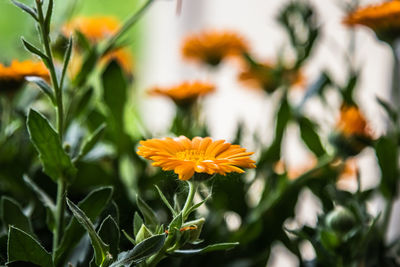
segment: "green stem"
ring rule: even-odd
[[[395,44],[391,44],[391,51],[392,49],[394,63],[393,66],[392,78],[391,95],[392,103],[397,107],[400,100],[400,83],[399,78],[400,68],[400,64],[399,59],[396,52]],[[398,108],[398,114],[400,114],[400,110]]]
[[[189,210],[192,206],[194,196],[196,191],[196,187],[194,183],[195,182],[187,181],[189,187],[189,191],[185,204],[183,208],[182,213],[183,222],[185,222],[185,221],[189,215],[188,212]]]
[[[51,80],[54,90],[56,99],[57,121],[57,128],[59,135],[60,140],[63,141],[63,134],[64,114],[63,107],[62,88],[59,87],[57,76],[50,44],[50,39],[49,34],[46,29],[45,20],[43,13],[41,1],[37,0],[36,4],[38,12],[38,16],[42,40],[45,53],[48,59],[48,67],[50,74]]]
[[[57,196],[56,204],[55,217],[55,226],[53,234],[53,259],[55,255],[55,252],[62,237],[63,229],[64,231],[64,217],[66,198],[66,183],[62,176],[58,181]]]
[[[139,10],[128,19],[117,33],[108,40],[103,50],[102,51],[101,55],[103,55],[110,51],[115,45],[119,38],[129,30],[131,26],[133,26],[141,17],[154,1],[155,0],[148,0]]]
[[[155,266],[164,258],[165,254],[165,253],[170,246],[172,241],[174,239],[172,235],[168,235],[168,236],[161,250],[154,255],[149,258],[146,265],[148,267],[153,267]]]
[[[389,198],[391,199],[388,199],[386,204],[384,212],[384,216],[382,226],[382,233],[383,237],[387,234],[390,222],[393,206],[394,199],[393,198]]]

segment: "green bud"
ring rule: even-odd
[[[326,221],[326,225],[332,229],[334,231],[338,233],[343,234],[347,233],[349,231],[355,226],[356,222],[355,216],[353,214],[350,210],[344,207],[336,207],[333,211],[329,212],[325,219]]]
[[[142,223],[141,227],[138,232],[135,238],[135,240],[136,244],[137,244],[146,239],[152,236],[153,235],[149,229],[143,224]]]
[[[190,242],[191,243],[196,241],[199,239],[202,229],[203,226],[205,222],[205,218],[201,218],[199,219],[187,222],[184,224],[183,224],[181,229],[184,230],[184,238],[186,242]],[[187,231],[186,229],[187,227]]]

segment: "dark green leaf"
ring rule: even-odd
[[[163,246],[166,238],[165,233],[160,235],[156,235],[144,240],[135,246],[132,250],[125,252],[120,253],[117,261],[113,263],[110,267],[118,267],[121,265],[126,265],[128,266],[133,263],[138,263],[158,252]]]
[[[52,267],[53,265],[51,255],[41,246],[39,242],[34,239],[33,237],[21,230],[12,226],[11,226],[9,230],[8,245],[8,262],[19,261],[24,261],[33,263],[38,265],[42,267]]]
[[[398,145],[396,141],[392,138],[388,137],[381,137],[376,144],[375,149],[382,175],[380,187],[384,196],[388,198],[392,198],[396,195],[399,176],[398,157]]]
[[[78,160],[82,159],[84,156],[88,154],[101,138],[103,135],[104,131],[106,127],[105,123],[102,123],[87,140],[86,139],[82,145],[82,147],[77,159]]]
[[[113,257],[113,258],[117,258],[117,256],[119,251],[120,233],[119,228],[115,220],[110,215],[104,219],[100,226],[98,233],[102,240],[107,244],[109,244],[109,251]]]
[[[27,125],[30,138],[36,149],[39,153],[39,157],[42,163],[44,172],[48,175],[55,181],[61,178],[65,178],[72,176],[76,173],[76,169],[68,155],[63,148],[60,141],[59,136],[50,124],[46,118],[45,118],[39,113],[31,109],[28,115]]]
[[[174,218],[171,222],[168,227],[168,234],[172,235],[178,231],[178,233],[181,227],[182,227],[183,221],[182,213],[178,213],[180,214]]]
[[[23,38],[21,38],[24,46],[27,50],[43,59],[43,60],[47,66],[46,62],[47,64],[49,61],[48,57],[46,55],[33,45],[27,41]]]
[[[140,215],[136,212],[135,211],[133,222],[133,227],[134,235],[136,236],[140,229],[142,224],[144,223],[143,220]]]
[[[6,226],[14,226],[31,235],[34,236],[34,235],[30,221],[28,217],[23,213],[21,208],[19,204],[14,200],[8,197],[4,196],[1,198],[1,202],[0,209],[1,217]]]
[[[173,216],[176,216],[177,214],[176,212],[170,204],[163,193],[156,184],[155,186],[161,198],[164,203],[168,208],[171,212]]]
[[[134,238],[132,237],[127,233],[126,232],[123,228],[122,231],[122,232],[127,239],[134,245],[136,244],[136,242]]]
[[[301,135],[301,137],[307,146],[318,158],[324,155],[325,151],[320,140],[319,136],[315,130],[315,125],[310,120],[305,117],[300,117],[298,121]]]
[[[45,80],[39,77],[33,76],[28,76],[24,78],[29,82],[32,82],[36,84],[45,94],[49,97],[53,104],[55,103],[55,99],[52,88],[47,83]]]
[[[78,206],[87,216],[90,220],[94,221],[98,217],[109,202],[111,198],[113,191],[111,187],[102,187],[92,191],[87,197],[78,204]],[[73,217],[70,222],[66,228],[62,239],[60,244],[58,248],[57,247],[55,262],[57,266],[62,265],[65,261],[68,254],[79,242],[85,233],[84,229],[79,225],[78,221]]]
[[[95,256],[95,263],[100,267],[104,262],[108,262],[112,257],[109,253],[109,246],[106,244],[104,242],[95,230],[94,226],[91,221],[81,209],[67,198],[67,204],[74,216],[77,220],[85,229],[88,232],[94,252]]]
[[[143,216],[145,221],[146,225],[153,226],[155,226],[159,224],[157,217],[155,213],[140,196],[137,195],[136,199],[137,201],[137,205]]]
[[[174,254],[182,255],[185,255],[202,254],[214,251],[227,250],[231,249],[239,245],[239,242],[234,242],[232,243],[221,243],[210,245],[206,247],[200,249],[184,250],[176,250],[175,249]]]
[[[35,192],[39,199],[45,207],[48,207],[51,211],[55,211],[55,205],[51,198],[40,188],[26,175],[23,175],[23,179],[26,184]]]
[[[38,21],[38,17],[36,11],[32,8],[20,2],[13,0],[12,0],[13,4],[20,8],[24,11],[31,15],[36,21]]]

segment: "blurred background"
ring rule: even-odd
[[[167,99],[149,96],[145,93],[150,87],[175,85],[184,80],[202,80],[214,82],[217,87],[217,92],[204,100],[204,118],[208,123],[212,137],[232,141],[238,123],[245,123],[244,139],[251,151],[255,134],[266,145],[273,139],[273,126],[274,120],[272,112],[276,107],[274,96],[268,96],[263,92],[248,88],[237,82],[238,67],[229,63],[224,64],[214,73],[197,65],[183,61],[180,51],[183,38],[188,35],[208,29],[233,30],[244,36],[250,46],[252,53],[262,61],[276,61],[279,53],[283,53],[285,59],[289,62],[293,56],[290,51],[287,38],[276,18],[283,6],[290,1],[284,0],[184,0],[178,1],[158,0],[129,34],[129,46],[134,54],[135,62],[135,80],[132,97],[132,112],[127,121],[140,118],[154,137],[165,137],[174,115],[174,104]],[[322,70],[326,71],[339,83],[345,83],[347,79],[346,59],[350,48],[355,52],[351,56],[355,66],[362,68],[361,77],[356,89],[356,96],[361,109],[369,121],[373,132],[378,136],[385,132],[386,127],[384,113],[376,102],[376,95],[388,101],[391,83],[392,55],[389,47],[376,39],[373,33],[365,28],[358,28],[353,32],[343,26],[342,22],[345,12],[344,6],[352,0],[310,0],[317,12],[321,29],[321,34],[311,57],[304,68],[305,81],[309,85],[317,79]],[[37,35],[30,17],[22,13],[7,0],[0,0],[0,62],[8,62],[15,58],[23,59],[29,57],[29,53],[24,50],[20,41],[21,32],[27,38]],[[144,1],[136,0],[89,0],[81,1],[69,0],[67,1],[55,1],[56,14],[53,27],[58,28],[73,15],[113,15],[123,20]],[[284,154],[289,166],[302,166],[310,160],[310,154],[299,139],[298,129],[294,127],[286,132]],[[327,136],[338,118],[334,114],[339,110],[340,100],[337,95],[333,94],[329,100],[332,107],[337,106],[333,114],[323,114],[320,102],[310,100],[306,106],[306,114],[318,122]],[[380,176],[373,150],[366,148],[356,161],[360,171],[363,190],[370,188],[380,183],[374,178]],[[312,225],[316,223],[319,204],[310,191],[305,190],[301,195],[303,205],[297,209],[296,225],[308,224]],[[268,266],[296,266],[296,258],[291,256],[282,246],[277,245],[274,249]],[[380,199],[370,202],[369,208],[374,215],[381,210]],[[290,96],[295,101],[300,101],[305,89],[293,90]],[[399,218],[400,204],[397,200],[392,218]],[[355,191],[355,179],[342,186]],[[394,227],[396,223],[392,222],[392,232],[388,235],[394,238],[397,234]],[[359,2],[363,5],[381,1],[364,0]],[[312,248],[305,247],[305,251],[310,253],[310,259],[314,257]],[[355,45],[351,48],[350,39],[354,37]],[[140,101],[135,101],[135,96],[139,96]],[[27,0],[20,2],[31,3]]]

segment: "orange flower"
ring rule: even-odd
[[[222,140],[213,141],[210,137],[202,138],[197,136],[191,140],[184,136],[175,138],[152,139],[140,142],[140,146],[137,154],[143,157],[154,161],[153,166],[161,167],[165,171],[173,171],[178,175],[180,180],[189,180],[197,173],[202,173],[210,175],[217,174],[225,175],[231,172],[243,173],[244,171],[240,168],[255,168],[254,161],[249,157],[254,152],[246,152],[246,148],[242,148],[238,145],[233,145]]]
[[[183,43],[182,50],[183,57],[186,59],[206,63],[210,65],[215,66],[219,64],[224,58],[231,56],[240,54],[246,52],[248,49],[247,45],[241,36],[240,36],[234,32],[227,32],[208,31],[197,34],[191,35],[186,38]]]
[[[385,39],[399,36],[400,32],[400,1],[395,0],[393,1],[385,2],[380,4],[367,6],[367,7],[357,9],[349,14],[347,16],[343,21],[345,25],[352,27],[357,25],[361,25],[366,26],[372,29],[381,39]]]
[[[100,41],[115,34],[119,30],[120,26],[119,22],[116,18],[112,17],[104,16],[99,16],[97,17],[77,17],[72,20],[63,26],[62,31],[63,35],[68,37],[72,35],[76,31],[78,31],[87,37],[91,41],[95,43]]]
[[[173,100],[177,105],[189,105],[196,101],[200,97],[215,91],[215,86],[209,83],[197,81],[193,82],[184,82],[178,85],[170,87],[165,88],[155,87],[148,92],[153,95],[161,95],[166,96]]]
[[[359,108],[353,105],[349,106],[350,105],[342,104],[340,111],[340,115],[339,119],[337,123],[337,128],[345,137],[349,137],[356,136],[371,139],[371,132],[368,126],[365,118],[361,112]]]
[[[133,70],[133,62],[131,53],[126,49],[118,49],[112,51],[108,53],[103,57],[102,56],[101,62],[105,62],[105,63],[110,61],[113,60],[117,61],[118,63],[127,74],[131,74]]]
[[[49,73],[45,65],[41,62],[35,62],[30,60],[22,61],[13,60],[9,66],[5,66],[0,63],[0,89],[5,90],[10,90],[15,89],[21,86],[25,80],[25,77],[30,76],[37,76],[49,81]]]
[[[246,64],[243,71],[239,74],[238,79],[245,85],[253,88],[262,89],[267,92],[272,92],[285,82],[292,86],[298,86],[304,89],[305,85],[305,79],[303,74],[299,71],[295,72],[285,68],[279,68],[272,65],[272,64],[268,62],[263,64]]]

